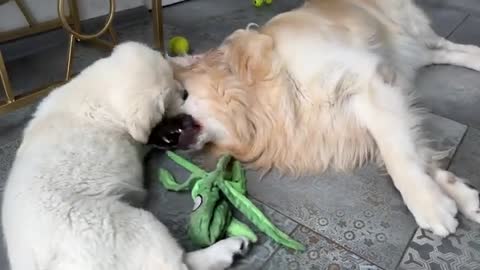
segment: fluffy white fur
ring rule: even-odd
[[[117,47],[110,57],[98,61],[86,69],[69,83],[56,89],[42,101],[26,129],[5,189],[3,205],[3,224],[11,270],[172,270],[197,269],[201,270],[224,269],[230,266],[234,255],[245,252],[248,244],[243,238],[228,238],[208,248],[186,254],[171,236],[166,228],[149,212],[134,207],[129,203],[139,203],[144,199],[141,147],[146,142],[152,127],[160,121],[166,109],[177,104],[179,97],[171,68],[159,53],[137,43],[125,43]]]
[[[421,117],[418,110],[413,107],[413,81],[419,68],[431,64],[453,64],[480,71],[480,49],[475,46],[455,44],[440,37],[432,30],[428,19],[412,0],[310,0],[299,8],[276,16],[257,30],[237,30],[216,49],[195,57],[171,61],[178,64],[175,74],[190,94],[182,109],[193,115],[203,127],[203,133],[199,135],[195,148],[200,148],[207,144],[217,151],[231,153],[237,158],[262,168],[274,167],[294,173],[320,172],[329,167],[348,169],[372,160],[382,161],[420,227],[431,230],[436,234],[445,236],[455,231],[458,223],[455,217],[458,209],[473,221],[480,222],[480,213],[478,192],[468,187],[462,180],[438,167],[435,162],[434,153],[426,144],[421,128]]]

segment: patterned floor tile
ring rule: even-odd
[[[294,179],[283,177],[274,172],[268,174],[260,180],[260,172],[249,172],[249,189],[252,196],[289,217],[340,244],[355,253],[386,269],[392,269],[400,260],[404,250],[416,228],[416,224],[404,204],[399,193],[395,189],[389,177],[380,174],[370,165],[353,173],[342,173],[328,172],[319,176]],[[426,124],[435,141],[442,143],[442,149],[455,148],[464,134],[465,126],[440,117],[432,117]]]
[[[146,207],[156,215],[171,231],[180,242],[187,250],[191,250],[195,248],[189,240],[187,234],[187,230],[188,218],[192,208],[193,203],[189,192],[183,193],[167,192],[158,182],[156,178],[156,171],[161,167],[166,168],[172,172],[178,179],[186,179],[188,176],[186,172],[176,166],[159,153],[155,153],[150,156],[147,168],[148,174],[149,192],[149,196]],[[255,230],[258,233],[259,239],[258,243],[254,244],[247,257],[238,261],[234,268],[238,270],[247,269],[260,269],[260,266],[278,249],[278,245],[263,234]],[[253,201],[272,221],[275,224],[286,233],[290,233],[299,225],[288,218],[257,201]],[[234,214],[242,221],[247,221],[238,213]]]
[[[399,270],[480,270],[480,225],[461,218],[461,224],[455,234],[442,239],[422,229],[418,229],[409,245],[399,266]]]
[[[267,263],[262,269],[269,270],[282,270],[286,269],[297,270],[318,270],[322,269],[331,270],[373,270],[382,269],[377,266],[350,252],[339,245],[317,234],[306,227],[301,226],[293,233],[293,237],[300,240],[307,245],[306,251],[302,253],[296,253],[283,248],[278,251]]]
[[[460,225],[455,234],[443,239],[439,238],[424,230],[418,229],[407,249],[399,267],[401,270],[434,270],[438,269],[453,270],[469,270],[480,269],[480,225],[465,219],[460,214]],[[480,131],[472,128],[469,128],[456,152],[450,167],[450,170],[462,177],[469,179],[471,184],[477,188],[480,188],[480,182],[478,166],[480,163]]]

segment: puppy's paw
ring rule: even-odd
[[[444,237],[455,232],[458,225],[458,221],[455,217],[457,213],[457,208],[454,200],[453,200],[442,191],[439,186],[429,179],[429,181],[424,181],[419,185],[411,188],[416,191],[407,194],[403,194],[407,206],[414,216],[419,227],[430,230],[435,234],[439,236]]]
[[[212,253],[216,257],[214,266],[212,268],[217,270],[221,270],[229,268],[233,263],[237,256],[244,256],[248,252],[249,248],[249,242],[247,238],[241,237],[232,237],[220,241],[216,243],[213,247],[215,249]]]

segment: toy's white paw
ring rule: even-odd
[[[407,206],[414,216],[419,227],[430,230],[437,235],[443,237],[455,232],[458,225],[458,221],[455,217],[457,212],[455,201],[445,194],[436,183],[428,179],[428,181],[419,182],[419,186],[412,187],[412,191],[407,194],[403,194],[405,202]]]
[[[219,241],[211,248],[215,248],[214,249],[213,253],[216,258],[216,262],[213,266],[214,269],[219,270],[227,269],[233,264],[235,257],[240,256],[244,256],[248,252],[249,248],[249,242],[247,238],[241,237],[232,237]]]

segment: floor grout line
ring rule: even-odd
[[[274,251],[268,258],[264,263],[262,263],[259,269],[263,269],[263,268],[268,262],[272,260],[272,259],[279,251],[283,247],[280,245],[278,245],[275,249]],[[290,234],[287,235],[292,236],[297,230],[299,230],[302,225],[296,222],[294,223],[297,223],[296,227],[294,228]],[[278,212],[278,211],[274,210],[276,209],[271,208],[275,211]],[[293,220],[289,218],[289,219],[293,221]],[[281,213],[280,213],[280,214],[284,215]]]
[[[451,30],[449,34],[445,36],[445,39],[447,39],[451,37],[456,30],[460,28],[460,26],[472,15],[470,14],[466,14],[464,18]]]
[[[398,268],[402,262],[402,261],[408,250],[410,246],[410,244],[414,238],[415,235],[419,228],[418,226],[417,226],[410,237],[409,238],[409,242],[408,240],[407,245],[405,249],[400,257],[400,259],[396,265],[397,266],[393,269],[398,269]]]
[[[467,132],[469,131],[470,127],[468,126],[466,126],[465,133],[464,131],[463,135],[459,141],[456,147],[454,152],[449,160],[448,164],[446,166],[446,170],[449,170],[456,156],[459,151],[459,149],[464,141],[466,136],[467,136]]]

